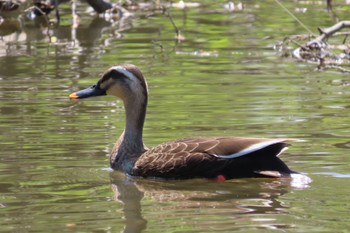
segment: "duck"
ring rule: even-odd
[[[123,101],[126,117],[124,130],[112,149],[110,156],[110,165],[112,169],[121,171],[130,176],[150,178],[177,179],[203,178],[224,180],[240,178],[257,178],[261,177],[278,178],[288,178],[300,173],[291,170],[278,156],[287,149],[293,139],[283,138],[272,139],[264,138],[228,136],[206,136],[182,138],[163,143],[148,149],[143,142],[143,130],[146,114],[148,99],[148,85],[144,76],[138,67],[132,64],[121,64],[110,67],[94,85],[68,95],[70,99],[81,99],[109,95],[115,96]]]

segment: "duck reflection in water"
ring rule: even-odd
[[[230,221],[234,220],[235,224],[231,223],[230,227],[237,227],[237,229],[248,221],[254,223],[260,228],[292,228],[293,226],[279,222],[270,215],[276,214],[284,214],[288,212],[289,207],[280,200],[281,196],[291,191],[297,189],[291,186],[290,180],[284,179],[239,179],[223,182],[219,182],[212,180],[201,179],[181,180],[170,180],[146,179],[131,177],[119,172],[115,171],[110,173],[112,188],[114,195],[114,199],[122,203],[123,205],[122,211],[124,215],[125,223],[124,232],[143,232],[147,227],[147,219],[154,219],[155,216],[162,216],[160,220],[159,224],[164,224],[165,222],[174,223],[174,218],[179,217],[184,225],[198,225],[199,231],[203,230],[198,222],[195,218],[201,219],[200,213],[205,214],[206,221],[213,221],[212,229],[220,228],[220,222],[215,223],[216,216],[220,216],[223,221]],[[266,219],[268,213],[269,222],[264,221],[259,224],[254,221],[260,217]],[[171,211],[171,215],[168,220],[165,211]],[[186,218],[182,219],[184,215]]]

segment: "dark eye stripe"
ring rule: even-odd
[[[115,71],[116,70],[112,70],[108,72],[103,75],[98,82],[97,85],[100,85],[108,80],[108,79],[113,78],[119,78],[125,76],[119,72]]]

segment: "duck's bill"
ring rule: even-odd
[[[71,94],[69,96],[70,99],[79,99],[91,97],[106,95],[106,91],[102,89],[97,85],[94,85],[90,87]]]

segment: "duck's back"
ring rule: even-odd
[[[181,139],[164,143],[157,146],[149,150],[139,157],[134,166],[133,171],[133,175],[147,177],[155,177],[179,179],[201,177],[212,178],[223,176],[227,179],[246,177],[272,176],[274,177],[289,176],[292,171],[276,156],[288,145],[286,139],[267,139],[255,138],[233,137],[198,137]]]

